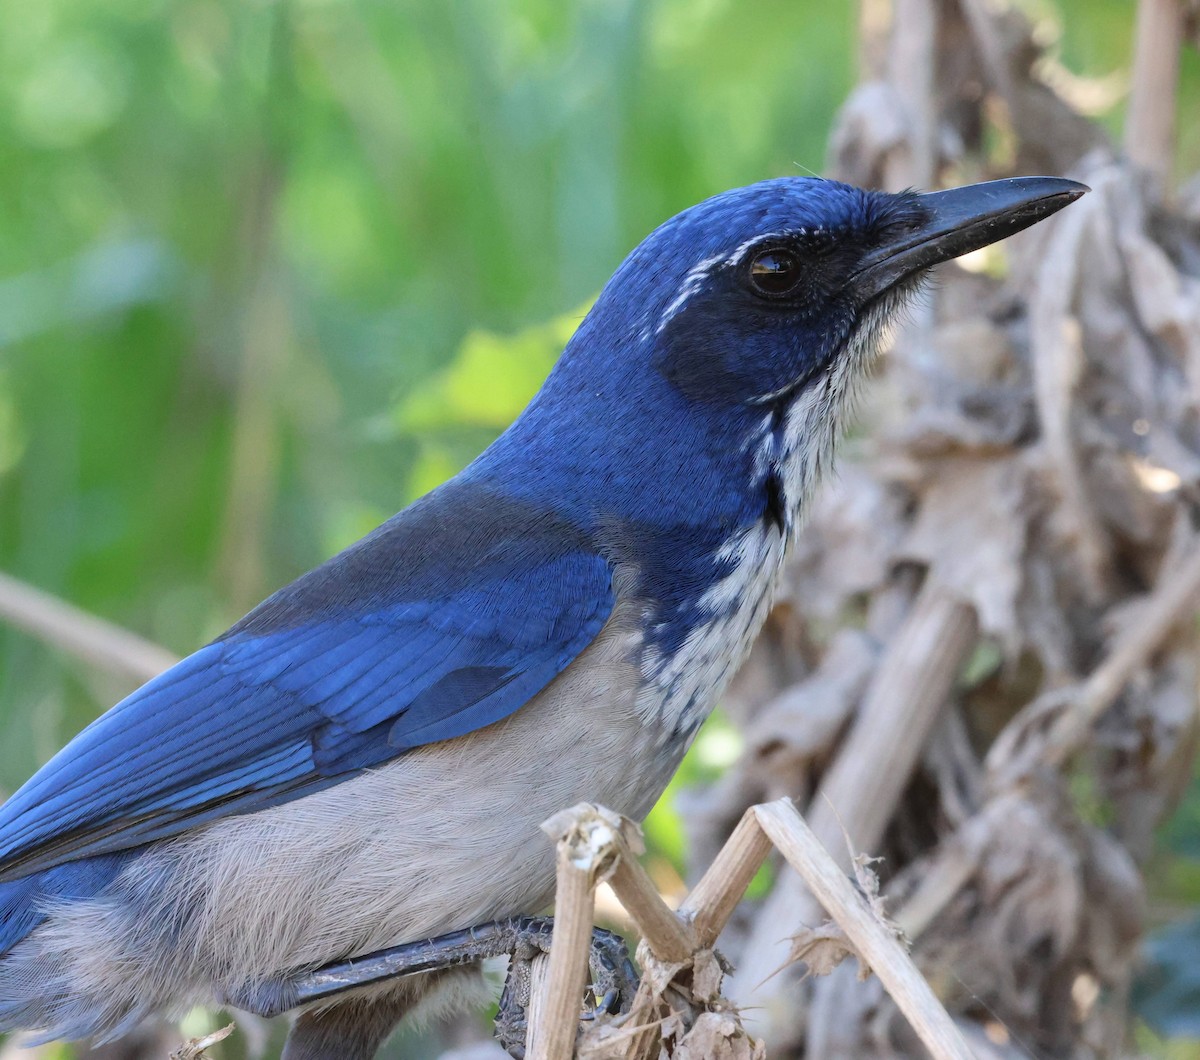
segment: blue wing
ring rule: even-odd
[[[598,634],[613,606],[612,569],[584,532],[554,515],[461,478],[427,496],[350,549],[276,594],[215,641],[138,690],[88,727],[0,808],[0,879],[11,879],[73,859],[134,847],[230,813],[248,812],[305,794],[421,745],[463,735],[512,714],[557,675]]]

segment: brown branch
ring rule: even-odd
[[[954,1023],[889,926],[878,917],[788,799],[754,807],[756,819],[770,839],[801,877],[826,911],[853,945],[861,962],[871,967],[935,1060],[972,1060],[973,1056]]]
[[[712,946],[771,849],[771,844],[751,811],[747,811],[702,878],[680,906],[680,914],[691,921],[701,946]]]
[[[702,1020],[717,1018],[743,1036],[735,1011],[719,994],[720,963],[709,950],[773,843],[797,870],[846,937],[864,966],[874,970],[936,1060],[969,1060],[971,1055],[949,1016],[920,975],[888,924],[867,904],[792,805],[787,799],[749,809],[703,878],[676,915],[666,906],[635,858],[636,826],[610,811],[584,803],[553,818],[542,827],[558,842],[558,886],[554,938],[545,974],[536,976],[530,1011],[529,1055],[536,1060],[567,1060],[574,1046],[590,939],[594,887],[606,878],[643,933],[643,980],[629,1015],[594,1029],[582,1042],[607,1057],[631,1059],[657,1055],[661,1030],[672,1023],[671,1034],[703,1033]],[[693,1013],[690,1024],[668,1019],[681,1003]],[[763,1046],[747,1042],[757,1056]]]
[[[551,817],[541,827],[557,844],[556,918],[544,989],[535,992],[530,1015],[528,1053],[530,1060],[571,1060],[577,1035],[580,1008],[588,967],[588,957],[593,926],[595,885],[612,869],[616,855],[613,838],[620,834],[621,817],[585,803]]]
[[[608,882],[633,921],[654,956],[665,963],[681,963],[690,959],[701,945],[692,927],[666,905],[646,871],[618,833],[614,846],[617,851],[617,861]]]
[[[857,849],[876,848],[976,638],[977,622],[973,610],[935,583],[926,583],[892,641],[866,693],[855,722],[807,812],[814,831],[846,872],[851,867],[843,836],[848,835]],[[759,911],[733,986],[733,996],[740,1005],[756,1007],[771,1016],[773,999],[787,987],[784,978],[773,974],[787,961],[788,945],[777,926],[787,919],[810,923],[819,917],[819,907],[800,879],[787,873],[781,877]]]
[[[149,680],[178,662],[178,657],[165,649],[122,628],[82,610],[52,595],[0,572],[0,619],[11,625],[87,662],[113,672],[132,677],[139,683]]]
[[[1181,51],[1185,34],[1185,14],[1182,0],[1140,0],[1137,9],[1131,95],[1127,114],[1124,140],[1126,152],[1135,165],[1154,176],[1162,186],[1169,180],[1175,153],[1175,127]]]
[[[1127,624],[1105,658],[1081,685],[1051,690],[1027,706],[1005,730],[989,752],[987,764],[993,790],[1007,789],[1037,768],[1057,768],[1082,746],[1097,719],[1110,708],[1136,671],[1144,666],[1173,630],[1200,608],[1200,548],[1193,544],[1188,555],[1173,568],[1162,574],[1152,595],[1146,600],[1136,620]]]

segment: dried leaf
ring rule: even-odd
[[[712,950],[699,950],[693,959],[692,978],[690,991],[694,1000],[700,1004],[709,1005],[717,1003],[720,997],[724,974],[719,958]]]
[[[170,1060],[203,1060],[206,1054],[206,1050],[229,1037],[235,1029],[236,1024],[232,1022],[226,1026],[203,1036],[190,1039],[182,1044],[179,1049],[171,1053]]]
[[[858,977],[861,981],[870,975],[870,967],[866,965],[860,954],[838,925],[829,919],[816,928],[804,928],[792,936],[788,963],[804,963],[806,975],[824,976],[829,974],[846,959],[852,957],[859,963]]]
[[[676,1060],[766,1060],[765,1044],[750,1037],[733,1014],[726,1012],[707,1012],[700,1015],[693,1026],[680,1041],[673,1054]]]

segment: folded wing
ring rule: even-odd
[[[135,847],[229,814],[250,812],[304,795],[422,745],[463,735],[508,716],[549,683],[595,638],[613,608],[612,570],[585,533],[560,517],[469,481],[456,480],[395,517],[373,534],[266,601],[227,633],[142,687],[82,732],[0,808],[0,881],[75,859]]]

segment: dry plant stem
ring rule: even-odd
[[[1030,301],[1030,338],[1034,391],[1041,433],[1062,497],[1059,515],[1077,538],[1075,551],[1093,598],[1102,599],[1110,546],[1085,485],[1087,480],[1071,427],[1077,389],[1086,367],[1080,323],[1072,312],[1083,255],[1080,250],[1092,220],[1092,211],[1103,207],[1104,184],[1094,181],[1094,198],[1084,203],[1082,209],[1069,211],[1047,234],[1035,281],[1036,295]]]
[[[886,190],[899,191],[905,188],[932,188],[935,184],[937,165],[937,121],[933,103],[938,19],[935,0],[893,0],[891,36],[888,60],[888,82],[901,101],[909,132],[902,144],[889,152],[885,161],[884,184]],[[934,369],[928,336],[933,324],[932,302],[922,301],[911,306],[905,323],[895,337],[898,362],[916,370],[901,377],[903,386],[919,390],[928,374]]]
[[[1200,606],[1200,548],[1193,546],[1183,563],[1160,577],[1159,587],[1145,605],[1143,613],[1128,626],[1102,664],[1093,671],[1067,709],[1054,724],[1049,733],[1026,753],[992,765],[997,791],[1022,781],[1035,763],[1055,769],[1082,746],[1096,720],[1111,706],[1127,682],[1176,627]],[[919,937],[960,890],[979,865],[969,852],[983,845],[976,834],[974,840],[946,843],[938,860],[903,907],[895,913],[895,921],[911,940]],[[961,824],[955,836],[964,841],[983,821],[981,814]]]
[[[1194,547],[1179,568],[1161,575],[1158,588],[1146,604],[1144,612],[1127,628],[1105,660],[1087,679],[1070,709],[1057,720],[1043,747],[1040,757],[1043,764],[1055,768],[1080,746],[1096,720],[1114,701],[1134,673],[1166,638],[1173,628],[1195,611],[1200,601],[1200,547]]]
[[[936,164],[936,120],[933,107],[937,20],[934,0],[895,0],[893,5],[891,49],[888,66],[889,80],[901,98],[910,129],[903,148],[889,157],[885,173],[887,190],[897,191],[905,187],[932,188]]]
[[[936,584],[925,584],[872,680],[852,729],[814,799],[809,814],[812,829],[846,872],[851,867],[845,834],[857,850],[875,849],[978,634],[974,611]],[[820,911],[798,878],[787,875],[780,879],[758,915],[733,985],[733,997],[742,1006],[762,1006],[768,1021],[786,1018],[769,1004],[785,989],[784,977],[773,974],[787,963],[789,946],[780,925],[817,920]]]
[[[745,892],[754,875],[772,847],[751,811],[747,811],[696,887],[685,900],[677,915],[671,912],[659,898],[644,870],[627,853],[608,881],[641,930],[654,963],[646,963],[633,1010],[625,1026],[628,1033],[621,1055],[631,1060],[657,1056],[661,1045],[658,1021],[663,1017],[661,991],[681,966],[686,966],[700,949],[710,948]],[[630,887],[622,882],[624,865],[636,865],[636,873],[631,873],[640,888],[649,886],[650,893],[630,893]],[[674,923],[655,923],[644,910],[654,910],[653,918],[668,917]],[[652,924],[653,936],[645,929]]]
[[[756,873],[771,851],[771,843],[762,830],[752,808],[746,812],[701,879],[681,905],[679,913],[691,922],[700,946],[711,947],[745,893]]]
[[[662,899],[649,876],[619,835],[615,844],[618,852],[618,859],[607,881],[636,925],[641,935],[656,958],[667,963],[679,963],[689,960],[699,945],[693,929],[671,910]]]
[[[558,845],[554,933],[547,968],[547,983],[544,991],[535,991],[536,1005],[532,1005],[529,1021],[528,1057],[532,1060],[570,1060],[573,1054],[578,1029],[581,1001],[586,980],[588,955],[593,924],[594,906],[595,865],[585,854],[581,857],[571,836],[565,836]]]
[[[1174,132],[1180,64],[1180,52],[1184,39],[1184,6],[1181,0],[1140,0],[1137,10],[1131,92],[1125,130],[1125,149],[1135,165],[1153,175],[1163,186],[1169,178],[1174,157]]]
[[[199,1038],[194,1038],[182,1044],[179,1049],[170,1054],[169,1060],[202,1060],[206,1055],[206,1050],[226,1039],[231,1035],[235,1028],[235,1024],[231,1023],[226,1026]]]
[[[130,676],[140,683],[151,679],[179,661],[171,652],[124,629],[88,613],[54,596],[5,574],[0,574],[0,619],[44,641],[85,661],[110,671]]]
[[[813,829],[845,869],[850,868],[850,856],[842,839],[843,825],[856,849],[871,849],[878,844],[914,766],[977,638],[977,624],[973,609],[933,583],[924,587],[898,636],[893,641],[865,695],[859,715],[833,766],[825,777],[809,812]]]
[[[769,838],[801,876],[825,909],[846,934],[866,964],[870,966],[936,1060],[972,1060],[972,1054],[954,1023],[897,939],[875,915],[788,799],[755,807],[752,811]]]
[[[546,1025],[546,1008],[551,990],[550,954],[536,954],[530,964],[530,1000],[526,1011],[527,1029],[527,1056],[534,1057],[539,1047],[539,1040],[543,1035]]]

